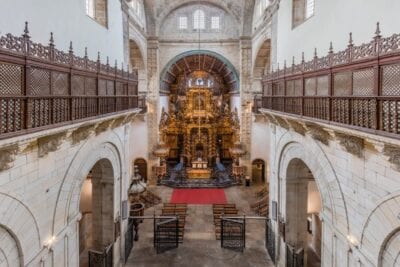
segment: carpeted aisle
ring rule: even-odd
[[[224,189],[174,189],[172,195],[170,203],[177,203],[198,204],[223,204],[227,203],[227,201]]]

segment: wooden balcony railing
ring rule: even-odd
[[[400,139],[400,34],[396,34],[388,38],[381,38],[378,23],[375,36],[372,42],[358,46],[353,45],[351,35],[349,45],[345,51],[334,53],[331,45],[329,55],[319,59],[316,54],[313,60],[296,65],[293,63],[291,67],[286,67],[282,70],[278,70],[265,76],[263,80],[263,95],[255,98],[253,106],[255,110],[262,108],[308,118],[315,119],[374,133],[394,137]]]
[[[68,53],[55,49],[53,33],[47,46],[32,42],[30,38],[27,23],[22,37],[14,36],[10,34],[0,37],[0,139],[39,130],[55,127],[117,112],[145,106],[145,98],[138,98],[137,79],[137,72],[124,71],[123,67],[118,70],[116,62],[114,67],[110,66],[107,58],[107,64],[102,64],[99,55],[96,62],[89,60],[85,49],[85,57],[75,57],[71,43]]]

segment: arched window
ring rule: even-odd
[[[186,16],[183,16],[179,17],[179,29],[181,30],[189,28],[188,27],[187,18]]]
[[[93,19],[106,28],[108,24],[107,18],[108,14],[106,13],[108,12],[107,7],[107,0],[86,0],[86,14]]]
[[[205,14],[203,10],[198,9],[194,12],[193,19],[193,28],[196,29],[205,29]]]
[[[293,28],[301,24],[314,15],[315,11],[315,0],[293,0],[293,13],[292,11],[293,16],[292,18],[293,24]]]
[[[306,3],[306,10],[305,15],[306,19],[310,18],[314,13],[314,11],[315,1],[313,0],[307,0]]]
[[[95,7],[94,0],[86,0],[86,13],[89,17],[94,18],[95,18]]]
[[[219,30],[220,28],[220,17],[218,16],[215,16],[211,17],[211,29],[215,30]]]

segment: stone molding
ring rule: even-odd
[[[331,135],[320,126],[316,124],[312,123],[306,123],[306,124],[308,131],[308,132],[311,136],[311,137],[320,142],[328,146],[329,146],[329,142],[331,139]]]
[[[62,141],[66,139],[67,132],[63,132],[51,135],[42,137],[37,139],[38,151],[38,155],[39,157],[43,157],[50,153],[51,152],[57,151],[60,147],[62,143]]]
[[[275,119],[278,124],[278,125],[287,130],[290,130],[290,126],[288,122],[283,118],[278,116],[275,116]]]
[[[73,131],[71,135],[72,139],[72,144],[74,145],[79,143],[89,138],[95,128],[95,125],[93,124],[89,125],[84,125]]]
[[[19,149],[17,144],[14,144],[7,147],[1,148],[0,151],[0,171],[3,171],[9,169],[13,167],[13,163],[17,154]]]
[[[400,171],[400,146],[397,146],[385,144],[383,151],[383,153],[384,155],[389,157],[389,162],[393,164],[398,171]]]
[[[362,157],[364,149],[364,140],[365,139],[354,136],[348,135],[343,133],[335,132],[335,137],[339,142],[340,144],[347,152],[360,158]]]
[[[96,136],[108,130],[113,122],[115,120],[111,119],[106,121],[105,121],[98,124],[97,125],[95,129],[95,134]]]
[[[303,124],[297,121],[289,119],[287,119],[287,121],[291,128],[296,132],[303,136],[307,135],[306,134],[306,130],[307,131]]]

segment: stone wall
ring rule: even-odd
[[[37,0],[15,0],[13,1],[2,1],[0,12],[0,35],[2,36],[8,33],[16,35],[22,35],[25,21],[29,22],[29,26],[30,34],[35,42],[45,44],[49,43],[50,36],[50,32],[54,32],[54,39],[56,48],[68,52],[70,41],[72,41],[75,55],[81,56],[85,56],[85,47],[87,47],[89,58],[95,60],[99,51],[101,54],[101,59],[104,64],[108,55],[111,64],[117,59],[119,67],[124,60],[124,52],[122,15],[121,2],[112,0],[105,1],[105,0],[98,1],[107,19],[107,27],[105,27],[90,17],[86,15],[85,1],[40,0],[39,4]]]
[[[103,221],[109,223],[101,238],[109,242],[114,240],[113,224],[121,218],[121,201],[127,200],[127,191],[131,175],[129,166],[135,156],[131,151],[131,139],[133,120],[138,111],[131,111],[103,118],[26,135],[0,141],[1,168],[0,173],[0,239],[12,240],[8,242],[0,242],[0,251],[6,251],[8,254],[0,253],[0,262],[10,261],[12,266],[16,266],[18,258],[22,266],[77,266],[79,257],[79,242],[78,223],[81,218],[79,210],[80,197],[82,186],[93,166],[102,160],[108,162],[107,166],[102,166],[101,173],[93,173],[99,177],[102,196],[92,196],[102,198],[103,205],[109,212],[102,212]],[[118,265],[122,255],[123,240],[119,236],[114,245],[114,261]],[[121,233],[125,232],[127,220],[121,222]],[[103,180],[103,173],[108,173],[108,179]]]
[[[304,120],[295,119],[265,110],[264,113],[270,133],[270,143],[264,148],[269,150],[271,171],[270,175],[270,195],[271,201],[278,201],[278,212],[289,227],[288,215],[286,211],[286,202],[289,196],[286,190],[288,173],[293,171],[288,164],[294,159],[300,159],[309,169],[315,180],[321,196],[322,208],[320,215],[322,222],[322,266],[375,266],[384,261],[394,263],[398,257],[398,251],[393,255],[393,245],[391,237],[395,239],[400,227],[400,206],[395,204],[400,198],[400,165],[398,159],[400,148],[397,140],[382,137],[340,127]],[[284,266],[285,245],[282,236],[278,236],[277,241],[279,260],[279,266]],[[275,232],[277,232],[277,222],[274,221]]]
[[[199,9],[205,12],[205,29],[202,29],[200,35],[204,40],[213,40],[236,39],[239,35],[239,24],[228,12],[216,6],[202,3],[203,4],[194,4],[181,7],[171,12],[161,25],[159,37],[164,40],[172,40],[176,41],[191,40],[199,40],[199,31],[193,28],[193,15],[195,11]],[[211,17],[218,16],[220,19],[220,29],[211,29]],[[179,17],[187,17],[187,29],[179,29]]]

